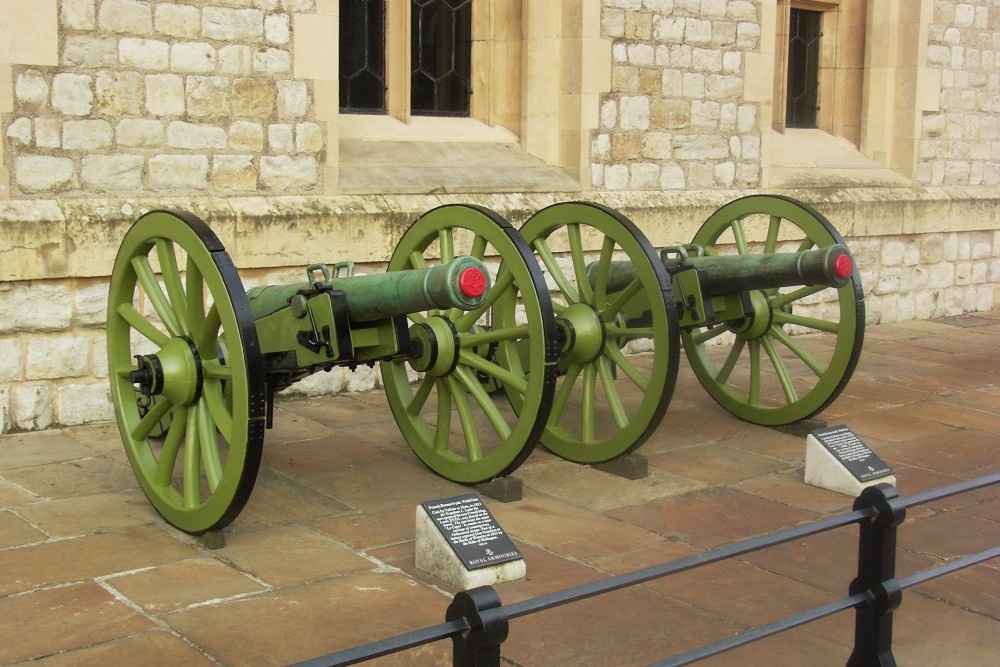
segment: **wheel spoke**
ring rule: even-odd
[[[778,378],[788,403],[791,404],[797,401],[798,397],[790,376],[786,367],[783,361],[778,354],[773,341],[770,337],[765,336],[761,342],[770,360]]]
[[[582,239],[581,226],[578,222],[567,225],[567,230],[571,251],[572,261],[576,278],[576,282],[579,290],[579,300],[589,303],[593,303],[593,291],[590,285],[586,272],[584,249]]]
[[[231,366],[226,365],[218,359],[202,359],[202,366],[203,372],[206,379],[226,380],[231,379],[233,375]]]
[[[809,285],[798,288],[787,293],[774,295],[770,296],[771,305],[774,310],[778,310],[801,299],[823,291],[829,287],[822,285]]]
[[[598,266],[596,276],[594,283],[594,298],[593,302],[595,305],[602,304],[606,301],[609,270],[615,247],[615,242],[611,237],[605,236],[598,262]],[[585,275],[584,279],[588,279]]]
[[[569,399],[573,392],[574,385],[583,369],[583,365],[576,363],[572,363],[568,368],[564,376],[559,390],[556,394],[554,398],[550,415],[550,424],[559,424],[561,420]]]
[[[571,302],[578,302],[580,298],[577,292],[573,287],[554,256],[545,239],[537,239],[532,246],[540,258],[565,299]]]
[[[202,463],[210,491],[214,493],[222,478],[222,464],[219,449],[218,435],[214,424],[211,420],[210,412],[204,395],[200,400],[196,409],[202,457]]]
[[[139,313],[131,303],[121,303],[114,311],[125,320],[130,326],[144,337],[159,347],[162,347],[168,343],[170,339],[169,335],[161,331],[148,320]]]
[[[460,365],[455,371],[455,375],[465,387],[467,391],[477,402],[498,435],[502,440],[510,437],[510,426],[486,391],[469,369]]]
[[[177,319],[178,325],[186,335],[191,335],[191,328],[188,319],[188,305],[181,279],[173,243],[159,237],[156,241],[157,256],[160,264],[161,272],[171,307],[171,311]]]
[[[604,357],[600,357],[596,362],[598,372],[608,405],[617,427],[621,429],[625,427],[629,421],[625,410],[613,378],[608,359]]]
[[[462,364],[483,372],[489,376],[497,379],[506,386],[510,387],[522,395],[527,391],[528,385],[526,378],[514,374],[508,370],[495,363],[489,361],[480,357],[474,353],[466,350],[462,350],[459,355],[459,359]]]
[[[769,334],[780,342],[791,351],[804,363],[810,368],[817,377],[821,377],[826,371],[828,367],[822,364],[812,355],[796,342],[783,330],[777,326],[772,326],[769,331]]]
[[[781,220],[780,216],[772,215],[769,221],[767,236],[764,249],[764,254],[772,254],[776,251],[781,224]]]
[[[170,426],[158,459],[153,479],[153,483],[161,487],[168,487],[172,486],[173,473],[180,448],[180,443],[185,436],[187,424],[186,416],[187,412],[187,407],[179,407],[175,413],[175,417]]]
[[[414,269],[423,269],[427,267],[426,260],[422,253],[416,251],[412,251],[408,256],[409,261],[409,265]]]
[[[605,347],[606,353],[610,358],[643,393],[648,389],[649,383],[649,379],[633,364],[627,358],[616,345],[608,343]]]
[[[442,380],[447,383],[455,404],[465,438],[467,459],[472,463],[483,459],[483,453],[480,435],[466,394],[455,377],[449,376]]]
[[[413,395],[412,399],[407,406],[407,412],[410,416],[414,417],[420,414],[436,383],[435,379],[430,376],[425,376],[421,382],[417,392]],[[439,401],[440,399],[440,390],[439,392]]]
[[[760,354],[760,342],[752,339],[749,343],[750,373],[750,383],[747,404],[755,406],[760,405],[761,377]]]
[[[476,333],[469,333],[460,335],[460,345],[463,349],[474,348],[483,345],[501,342],[520,340],[527,337],[529,333],[529,326],[526,324],[521,325],[509,326]]]
[[[729,330],[725,323],[713,325],[708,327],[702,331],[692,335],[692,342],[697,346],[702,346],[707,342],[725,333]]]
[[[745,255],[749,252],[742,218],[738,219],[733,220],[731,227],[739,255]]]
[[[602,317],[607,321],[613,320],[621,311],[629,301],[640,293],[643,288],[642,284],[637,277],[624,289],[619,292],[614,301],[601,310]]]
[[[183,494],[185,507],[190,508],[197,507],[201,501],[201,470],[200,466],[201,452],[201,443],[197,420],[197,410],[188,410],[186,422],[183,462]]]
[[[204,278],[194,259],[189,256],[187,264],[186,277],[187,315],[192,339],[198,341],[204,333],[206,321],[205,310],[205,285]]]
[[[730,351],[725,362],[715,377],[715,380],[721,385],[727,384],[733,370],[736,364],[739,359],[746,342],[742,337],[738,337]]]
[[[170,411],[173,406],[170,402],[165,400],[155,402],[150,406],[149,410],[135,425],[130,434],[133,439],[137,441],[144,441],[160,421]]]
[[[435,380],[427,377],[420,390],[425,386],[430,387],[437,386],[437,419],[433,447],[439,454],[449,450],[452,408],[452,394],[448,383],[443,380]]]
[[[597,375],[593,364],[589,364],[584,367],[582,382],[581,411],[581,438],[584,443],[594,442],[595,438],[595,427],[596,375]]]
[[[448,227],[440,230],[438,235],[440,259],[442,263],[450,262],[454,257],[454,233],[452,228]]]
[[[131,262],[132,266],[148,300],[170,334],[175,337],[184,335],[184,331],[178,322],[167,298],[160,286],[146,256],[133,257]]]
[[[775,324],[787,324],[796,325],[819,331],[837,334],[840,329],[840,322],[825,320],[776,311],[773,320]]]
[[[217,381],[206,382],[203,396],[206,400],[210,416],[218,431],[230,442],[234,439],[233,429],[234,425],[232,414],[225,398],[221,382]]]

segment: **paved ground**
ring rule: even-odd
[[[405,447],[379,392],[279,404],[276,429],[268,433],[263,470],[247,509],[225,533],[226,547],[214,550],[164,524],[138,490],[112,424],[0,437],[0,664],[285,664],[440,622],[454,589],[414,568],[414,508],[419,502],[466,492],[428,472]],[[684,366],[666,421],[642,450],[652,471],[648,478],[631,482],[536,451],[519,471],[525,498],[517,503],[486,502],[525,556],[528,578],[498,587],[504,602],[512,602],[675,558],[847,509],[852,499],[803,484],[804,435],[752,426],[733,419],[715,405]],[[857,558],[854,526],[513,622],[502,653],[508,665],[641,665],[844,596]],[[1000,471],[1000,311],[945,320],[869,327],[860,367],[844,395],[821,417],[830,424],[846,423],[894,467],[903,496]],[[895,618],[895,654],[900,665],[988,665],[1000,660],[1000,563],[996,560],[907,590]],[[913,509],[900,532],[899,575],[1000,544],[1000,488],[994,487]],[[853,612],[844,613],[705,662],[714,665],[844,665],[852,644]],[[435,645],[378,664],[449,664],[449,645]]]

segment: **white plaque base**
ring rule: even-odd
[[[806,453],[804,481],[808,484],[850,496],[858,496],[864,488],[883,482],[896,485],[896,477],[891,474],[864,482],[860,481],[829,451],[812,435],[808,435],[806,441]]]
[[[526,566],[523,558],[472,570],[467,569],[423,507],[418,505],[416,509],[416,544],[415,567],[463,590],[486,585],[493,585],[526,577]]]

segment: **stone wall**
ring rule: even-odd
[[[929,33],[928,60],[930,65],[941,69],[940,112],[924,116],[916,182],[922,185],[1000,185],[1000,6],[985,0],[962,2],[937,0]]]
[[[307,81],[293,80],[290,44],[291,13],[312,9],[313,0],[210,0],[202,2],[142,2],[135,0],[63,0],[60,4],[61,39],[58,69],[18,66],[13,71],[14,109],[2,124],[13,197],[29,197],[41,192],[69,196],[147,192],[221,193],[292,190],[305,194],[318,189],[325,142],[323,126],[311,120],[311,93]]]

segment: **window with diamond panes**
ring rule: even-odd
[[[340,62],[339,81],[340,110],[344,113],[386,113],[385,50],[385,0],[340,0],[339,45],[339,58]]]
[[[471,60],[472,0],[411,0],[411,113],[418,115],[468,116],[471,90]]]
[[[817,128],[819,66],[820,54],[821,22],[822,16],[820,12],[792,8],[790,15],[786,115],[785,127],[796,128]]]

